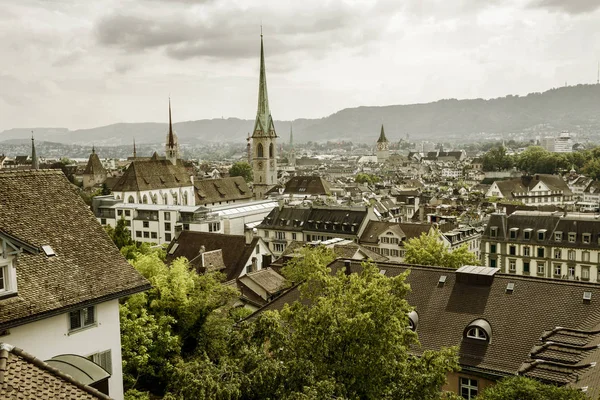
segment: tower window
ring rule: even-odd
[[[264,157],[264,153],[262,144],[260,142],[257,146],[257,157],[262,158],[260,157]]]
[[[274,158],[274,147],[272,142],[269,146],[269,158]]]

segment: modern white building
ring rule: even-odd
[[[23,349],[43,361],[65,354],[74,354],[90,359],[110,373],[107,387],[110,397],[120,400],[123,396],[119,309],[118,299],[150,288],[149,283],[126,261],[84,204],[60,170],[26,170],[0,172],[0,287],[0,340]]]
[[[554,139],[554,152],[561,153],[572,153],[573,143],[570,133],[564,130],[558,137]]]

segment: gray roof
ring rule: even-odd
[[[16,268],[18,295],[0,299],[0,330],[69,311],[73,309],[121,297],[148,289],[150,285],[124,258],[86,205],[60,170],[26,170],[0,172],[0,235],[7,240],[26,244],[26,250],[18,255]],[[41,246],[50,246],[57,255],[47,256]]]
[[[136,160],[132,161],[122,176],[117,181],[111,190],[116,191],[131,191],[156,190],[160,189],[192,186],[190,175],[186,169],[180,164],[174,165],[168,160],[160,159],[152,159],[150,160]]]
[[[247,200],[251,199],[253,195],[242,176],[231,177],[216,179],[196,180],[194,183],[196,198],[196,205],[200,205],[221,202]]]

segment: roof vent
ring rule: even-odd
[[[178,242],[177,244],[176,242],[171,248],[168,253],[170,255],[174,254],[174,253],[177,249],[179,246]]]
[[[443,286],[447,279],[447,275],[441,275],[438,281],[438,286]]]
[[[382,269],[379,271],[380,275],[385,275],[386,274],[386,270],[384,269]]]
[[[514,284],[513,282],[509,282],[507,285],[506,289],[506,293],[511,294],[513,293],[514,289]]]
[[[50,257],[55,256],[56,254],[50,245],[44,245],[43,244],[42,249],[47,256]]]
[[[469,284],[489,286],[492,284],[494,276],[499,270],[499,268],[494,268],[482,266],[467,266],[469,265],[458,268],[460,269],[456,270],[457,282],[465,283]]]
[[[583,300],[587,302],[591,301],[592,296],[592,292],[586,291],[583,294]]]

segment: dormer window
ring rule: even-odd
[[[531,233],[532,229],[528,229],[530,228],[524,230],[524,239],[526,240],[530,240],[531,236]]]
[[[591,235],[588,233],[584,233],[582,236],[582,240],[584,244],[589,244],[591,240]]]
[[[469,324],[466,328],[464,332],[464,337],[471,339],[479,340],[489,342],[491,341],[491,336],[492,332],[489,322],[483,319],[476,319]]]
[[[570,243],[574,243],[576,240],[576,233],[574,232],[570,232],[568,235],[568,240]]]
[[[490,236],[495,238],[496,236],[497,238],[498,227],[492,226],[490,229]]]
[[[16,271],[13,265],[13,258],[4,259],[0,257],[0,297],[5,296],[12,294],[16,294],[17,290],[17,286]]]
[[[545,240],[545,236],[546,230],[544,229],[540,230],[538,230],[538,240],[541,241]]]
[[[555,232],[554,239],[554,240],[558,242],[562,241],[562,232]]]
[[[516,239],[518,236],[518,232],[519,228],[511,228],[510,231],[510,238],[512,239]]]
[[[409,325],[409,329],[413,331],[416,331],[418,324],[418,314],[415,310],[412,311],[408,313]]]

